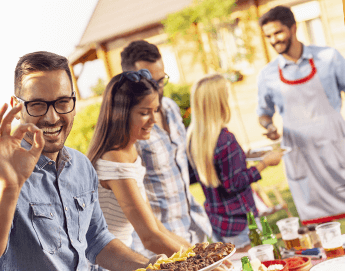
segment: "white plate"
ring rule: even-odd
[[[210,271],[218,267],[222,264],[224,260],[228,259],[236,252],[236,248],[234,248],[234,250],[228,255],[222,259],[204,268],[199,270],[200,271]],[[229,271],[234,269],[230,268]]]
[[[345,264],[345,256],[341,256],[343,257],[334,258],[329,260],[327,260],[316,265],[311,268],[310,271],[337,271],[344,270]]]
[[[269,151],[273,150],[273,147],[271,146],[266,146],[264,147],[263,147],[255,149],[250,150],[250,153],[254,153],[264,151]],[[246,161],[258,161],[262,160],[262,156],[260,157],[246,158]]]

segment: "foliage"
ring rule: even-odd
[[[100,109],[100,103],[96,103],[89,106],[85,108],[81,111],[77,113],[74,122],[73,127],[66,141],[66,146],[76,149],[85,154],[87,150],[93,134],[95,126],[96,125]]]
[[[164,96],[168,97],[175,101],[180,108],[181,114],[185,127],[188,127],[190,123],[191,119],[190,112],[190,85],[181,85],[170,83],[164,87]]]
[[[97,96],[102,96],[102,95],[104,91],[106,86],[105,82],[102,78],[98,78],[97,84],[96,84],[93,86],[91,86],[91,90],[94,95]]]
[[[234,0],[196,0],[193,5],[189,6],[182,10],[172,14],[168,15],[167,19],[163,21],[165,27],[165,31],[169,36],[172,40],[176,37],[178,33],[182,33],[184,35],[189,34],[189,31],[193,24],[201,23],[206,26],[212,26],[214,18],[221,21],[228,20],[236,1]]]

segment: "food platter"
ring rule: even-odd
[[[264,146],[266,147],[256,148],[258,149],[249,150],[246,154],[246,161],[258,161],[262,160],[264,155],[270,151],[274,150],[272,146]],[[291,147],[285,146],[281,146],[280,148],[276,149],[277,151],[281,151],[284,155],[290,152],[291,151]]]
[[[310,271],[328,271],[332,270],[337,271],[344,270],[345,262],[345,256],[341,257],[340,257],[327,260],[316,265],[311,268]]]
[[[234,248],[231,253],[227,255],[227,256],[216,262],[206,267],[203,267],[205,268],[198,270],[201,271],[210,271],[218,267],[222,264],[224,260],[228,259],[236,252],[236,248]],[[234,269],[233,265],[232,268],[228,269],[228,271],[234,270]]]

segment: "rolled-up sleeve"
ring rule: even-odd
[[[111,240],[115,239],[115,236],[109,232],[107,224],[102,211],[98,199],[94,205],[92,217],[86,236],[88,246],[86,250],[86,256],[93,265],[96,261],[96,257],[101,251]],[[98,187],[98,181],[97,175],[95,171],[93,171],[95,177],[96,187]],[[97,189],[97,196],[98,194],[98,188]]]
[[[266,84],[265,79],[265,73],[268,69],[263,69],[260,73],[258,77],[258,100],[257,115],[260,116],[267,115],[272,117],[274,115],[275,111],[273,100],[270,94],[269,95],[269,90]]]

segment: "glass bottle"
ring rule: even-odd
[[[249,256],[245,256],[241,258],[242,268],[243,271],[254,271],[248,257]]]
[[[266,216],[262,216],[260,219],[262,227],[262,235],[261,239],[263,244],[269,244],[273,245],[273,251],[275,260],[276,259],[282,259],[282,258],[279,247],[278,247],[277,243],[277,239],[271,228],[268,223],[267,218]]]
[[[299,240],[300,238],[300,242],[302,249],[309,249],[313,248],[310,236],[309,237],[309,232],[308,228],[304,226],[305,227],[300,227],[298,230],[298,234],[300,235]]]
[[[258,227],[253,213],[251,211],[247,213],[247,220],[249,231],[248,236],[250,240],[251,246],[252,247],[257,246],[262,244],[262,240],[261,239],[262,233]]]
[[[307,226],[309,231],[309,233],[312,243],[313,247],[318,248],[322,247],[320,239],[317,233],[316,232],[316,226],[318,225],[314,224],[312,224]]]

